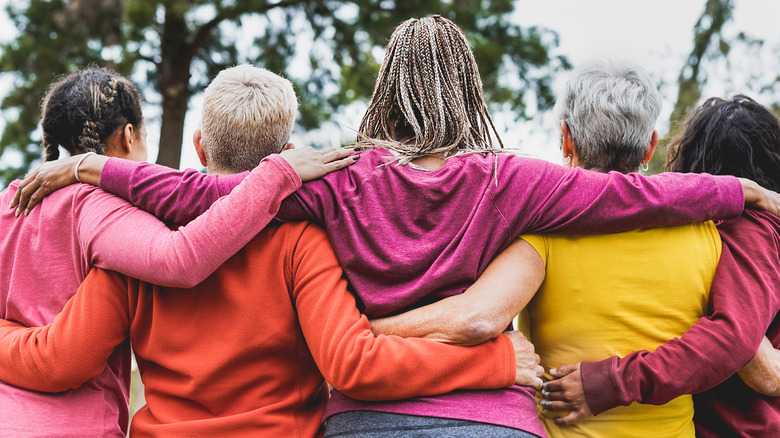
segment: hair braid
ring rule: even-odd
[[[59,158],[59,148],[56,142],[52,140],[51,136],[47,133],[44,132],[41,144],[43,150],[44,156],[44,161],[51,161],[55,160]]]
[[[401,164],[423,156],[438,155],[451,156],[458,152],[499,152],[503,145],[491,118],[484,100],[479,72],[466,36],[454,23],[438,15],[418,19],[410,19],[400,24],[390,38],[371,101],[360,126],[359,143],[364,148],[385,147],[398,152]],[[493,147],[491,131],[499,142],[499,148]]]
[[[53,160],[59,157],[58,146],[62,147],[72,154],[93,151],[100,154],[106,153],[103,141],[118,129],[129,123],[141,130],[143,123],[143,117],[141,111],[142,98],[136,86],[127,79],[108,70],[97,68],[89,68],[66,76],[53,84],[42,102],[41,117],[41,126],[43,130],[42,146],[45,160]]]

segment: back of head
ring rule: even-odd
[[[387,142],[380,145],[390,147],[400,153],[405,161],[418,157],[440,154],[449,155],[460,150],[485,152],[494,150],[490,134],[490,129],[498,137],[484,100],[480,75],[469,43],[463,31],[451,21],[438,15],[407,20],[396,28],[390,39],[370,103],[360,127],[361,136],[365,136],[369,147],[378,145],[373,139]]]
[[[52,84],[42,103],[41,125],[43,130],[42,145],[45,161],[56,160],[59,156],[58,146],[62,147],[72,154],[91,151],[104,155],[104,140],[127,123],[134,125],[136,129],[141,129],[144,123],[141,108],[142,98],[138,89],[130,80],[107,69],[91,67],[71,74]]]
[[[730,175],[751,179],[762,186],[775,191],[780,191],[780,119],[770,110],[744,95],[737,95],[732,99],[710,98],[701,105],[686,122],[683,132],[670,143],[667,170],[678,172],[703,172],[719,175]]]
[[[202,121],[202,140],[210,171],[230,173],[236,173],[255,168],[264,157],[273,153],[279,153],[289,139],[293,129],[297,112],[297,101],[291,82],[267,70],[247,65],[239,65],[220,72],[205,91]]]
[[[625,173],[637,170],[650,143],[661,107],[661,97],[645,70],[638,65],[621,61],[594,60],[574,69],[564,92],[556,101],[555,112],[558,123],[566,122],[582,167],[606,172],[613,170]]]

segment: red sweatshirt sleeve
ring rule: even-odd
[[[583,385],[590,409],[595,414],[620,405],[627,405],[634,401],[653,404],[663,404],[683,394],[701,392],[720,383],[732,375],[753,358],[764,335],[780,308],[780,286],[775,277],[780,268],[780,245],[777,231],[780,220],[767,213],[747,210],[741,217],[718,225],[723,241],[723,250],[710,291],[710,316],[699,321],[680,338],[672,339],[652,352],[644,351],[635,352],[623,358],[615,356],[601,361],[582,364]]]
[[[366,317],[357,310],[355,299],[347,289],[347,282],[328,242],[325,232],[310,224],[300,236],[291,252],[292,256],[291,280],[294,302],[304,336],[312,355],[326,380],[336,389],[353,398],[363,400],[389,400],[446,393],[456,389],[490,389],[507,387],[514,383],[515,375],[514,349],[505,335],[475,347],[461,347],[420,339],[373,335]]]
[[[32,328],[24,327],[12,322],[0,320],[0,380],[16,386],[38,391],[59,392],[78,387],[83,383],[100,374],[114,349],[124,341],[129,331],[128,302],[128,286],[123,277],[116,273],[93,268],[81,286],[52,324],[42,327]]]

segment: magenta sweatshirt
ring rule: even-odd
[[[442,169],[428,171],[409,166],[385,165],[394,155],[382,149],[362,153],[358,163],[307,184],[283,202],[278,217],[285,220],[311,219],[325,226],[336,253],[368,317],[383,316],[462,292],[481,274],[493,257],[522,233],[596,233],[734,217],[742,213],[744,201],[741,186],[736,178],[688,174],[667,174],[651,177],[616,173],[602,174],[508,154],[470,154],[451,157]],[[218,177],[111,159],[104,167],[100,186],[167,220],[186,223],[241,180],[244,174]],[[544,435],[536,414],[532,389],[516,387],[506,390],[457,392],[442,396],[373,404],[358,403],[334,391],[327,414],[359,409],[366,409],[478,421],[513,427]]]
[[[284,159],[276,156],[263,161],[232,194],[215,204],[203,216],[174,232],[153,216],[132,206],[123,200],[90,186],[79,184],[54,192],[26,217],[14,217],[14,210],[7,207],[18,186],[17,180],[0,194],[0,248],[0,318],[31,326],[41,326],[51,323],[77,289],[93,265],[122,272],[145,281],[187,288],[203,280],[254,237],[274,216],[282,199],[300,186],[300,179]],[[48,394],[23,390],[0,382],[0,435],[18,437],[62,436],[83,437],[124,437],[127,431],[130,372],[129,343],[117,347],[102,373],[80,387],[59,394]],[[248,214],[254,220],[244,220]]]

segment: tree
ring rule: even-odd
[[[24,152],[26,163],[39,156],[34,138],[40,100],[48,85],[55,77],[90,63],[111,66],[123,74],[134,73],[151,102],[162,105],[159,163],[178,168],[181,149],[184,119],[190,97],[204,88],[217,71],[239,62],[250,62],[287,75],[295,84],[301,99],[300,129],[313,129],[345,104],[370,97],[382,50],[395,26],[410,17],[439,13],[462,25],[471,39],[483,77],[486,97],[495,104],[509,104],[519,117],[525,117],[527,96],[533,95],[539,109],[552,100],[551,74],[570,65],[564,57],[549,57],[549,49],[557,45],[557,34],[542,28],[521,28],[509,19],[514,8],[512,0],[364,0],[342,1],[310,0],[240,0],[212,2],[203,0],[30,0],[27,5],[10,4],[6,9],[21,35],[5,47],[0,62],[4,71],[15,75],[15,88],[3,101],[0,109],[15,116],[0,139],[0,151],[9,146]],[[247,27],[254,27],[254,46],[240,52],[236,46],[249,34]],[[23,173],[25,169],[6,171],[5,178]]]
[[[728,30],[727,26],[732,19],[735,6],[733,0],[707,0],[703,11],[693,29],[693,47],[681,69],[677,82],[678,88],[677,99],[669,120],[669,131],[665,138],[661,140],[659,149],[650,162],[650,173],[660,173],[663,169],[665,158],[665,149],[670,140],[680,132],[683,122],[702,98],[703,91],[713,77],[720,86],[717,95],[743,93],[763,101],[780,116],[780,76],[776,73],[780,64],[777,60],[780,53],[780,46],[772,48],[766,47],[763,40],[751,37],[743,31]]]

